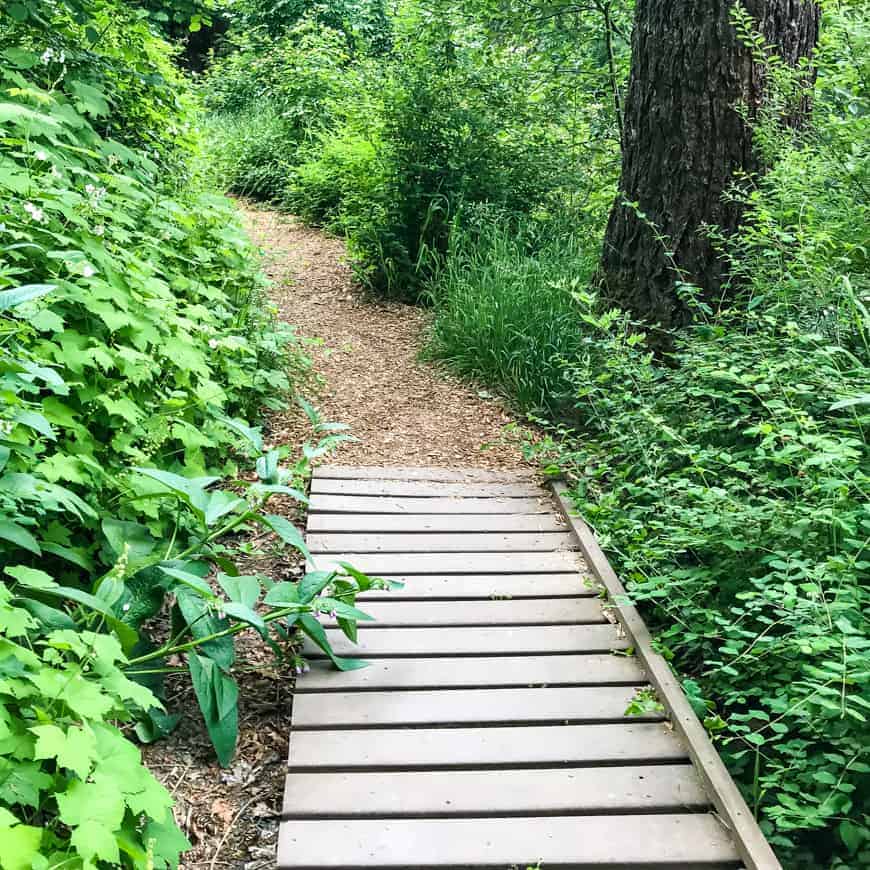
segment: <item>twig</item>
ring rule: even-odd
[[[262,795],[262,791],[256,793],[243,804],[231,821],[218,844],[209,865],[209,870],[214,870],[219,854],[235,824],[245,810],[258,798]]]

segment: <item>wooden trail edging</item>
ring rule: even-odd
[[[318,569],[345,560],[370,573],[402,580],[404,589],[361,596],[361,603],[378,621],[360,626],[358,646],[351,645],[327,618],[323,624],[338,652],[372,660],[368,669],[335,672],[318,649],[306,649],[313,671],[297,683],[278,860],[280,870],[423,868],[492,870],[541,865],[542,870],[634,869],[782,870],[664,661],[653,652],[647,630],[586,525],[570,514],[563,485],[555,484],[556,501],[527,474],[478,470],[331,467],[317,469],[312,482],[308,542]],[[654,687],[667,712],[627,717],[626,710],[640,689]],[[603,588],[612,605],[606,607],[598,593]]]

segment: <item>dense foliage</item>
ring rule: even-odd
[[[127,729],[146,742],[166,733],[179,719],[160,702],[168,656],[183,654],[218,759],[226,765],[233,755],[237,730],[233,635],[252,627],[280,655],[296,663],[292,633],[298,627],[331,655],[332,650],[314,613],[332,611],[350,638],[363,614],[352,606],[357,592],[373,582],[352,570],[309,573],[297,584],[238,574],[231,537],[259,524],[277,543],[304,552],[301,535],[288,519],[266,509],[275,493],[305,501],[299,488],[310,462],[344,437],[308,408],[317,442],[287,466],[285,451],[264,449],[254,418],[265,408],[280,408],[306,376],[308,364],[291,330],[272,319],[254,254],[228,201],[205,190],[192,175],[199,146],[191,125],[194,101],[148,11],[114,0],[4,3],[0,19],[0,485],[0,864],[5,870],[61,866],[174,866],[187,843],[173,822],[170,795],[143,766]],[[256,465],[256,481],[235,479],[241,467]],[[338,668],[360,663],[333,657]]]
[[[497,387],[551,432],[533,451],[572,479],[574,495],[636,596],[769,838],[788,867],[856,867],[870,861],[870,682],[868,455],[866,443],[870,350],[870,278],[867,267],[868,17],[859,3],[825,4],[816,80],[790,74],[757,36],[752,19],[736,7],[733,22],[764,68],[770,98],[753,119],[753,140],[770,171],[734,187],[745,208],[742,232],[726,240],[709,227],[732,276],[726,300],[714,308],[675,272],[675,286],[695,312],[694,324],[672,336],[673,353],[665,365],[647,352],[646,329],[601,302],[594,281],[606,215],[617,193],[621,120],[633,3],[415,3],[408,0],[380,22],[381,40],[355,38],[359,11],[337,5],[298,10],[283,26],[239,25],[204,85],[219,148],[215,162],[234,188],[270,199],[347,238],[361,279],[374,290],[431,301],[436,315],[429,352],[477,380]],[[813,125],[783,128],[779,119],[796,94],[813,107]]]

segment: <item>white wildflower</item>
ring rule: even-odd
[[[104,236],[105,230],[105,226],[102,224],[100,224],[95,226],[93,230],[94,234],[100,237]]]
[[[85,278],[89,278],[93,277],[96,273],[94,267],[89,264],[85,264],[82,270],[82,273]]]
[[[43,210],[32,203],[26,202],[23,207],[25,211],[30,215],[31,219],[37,222],[43,222],[45,218]]]
[[[89,196],[93,196],[96,191],[96,187],[92,184],[88,183],[85,187],[85,191]]]
[[[210,339],[208,343],[208,344],[211,349],[215,349],[217,348],[219,343],[216,339]]]
[[[62,50],[59,55],[57,59],[59,64],[64,64],[65,62],[65,52]]]
[[[36,151],[35,156],[38,161],[47,161],[47,154],[44,150],[40,149],[40,150]]]
[[[54,52],[51,48],[47,48],[41,56],[41,60],[43,64],[47,65],[51,61],[54,56]]]

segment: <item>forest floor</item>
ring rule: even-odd
[[[295,326],[315,364],[316,384],[307,397],[317,407],[324,421],[346,423],[357,441],[344,443],[330,459],[341,464],[455,466],[510,469],[526,467],[519,446],[520,434],[505,435],[504,428],[514,421],[500,400],[453,377],[443,369],[419,359],[431,314],[414,306],[373,302],[354,286],[343,243],[278,212],[240,202],[240,208],[253,241],[264,250],[264,268],[272,283],[271,296],[282,319]],[[184,713],[180,725],[168,739],[144,748],[145,762],[175,796],[176,819],[194,846],[181,861],[184,870],[273,870],[287,756],[293,678],[274,663],[270,651],[249,635],[237,642],[239,666],[233,670],[239,684],[239,742],[234,761],[226,770],[218,767],[188,679],[169,682],[169,710]],[[312,437],[307,418],[295,408],[268,419],[264,429],[265,441],[273,446],[287,444],[297,452]],[[263,558],[250,566],[279,580],[299,575],[299,560]],[[304,526],[304,517],[291,502],[273,507]]]

